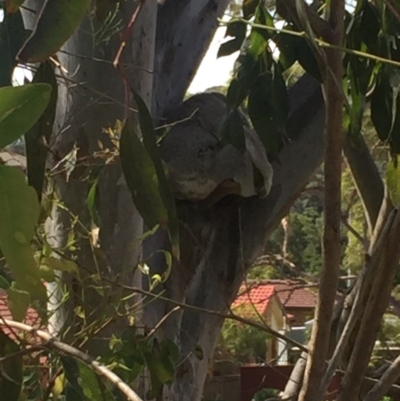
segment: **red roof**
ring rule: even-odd
[[[285,308],[315,308],[317,301],[317,296],[304,282],[292,280],[269,280],[261,285],[272,285],[275,289],[278,297]]]
[[[254,305],[260,315],[264,314],[267,308],[270,301],[276,294],[275,289],[273,285],[258,285],[256,286],[250,285],[240,291],[239,295],[232,304],[232,309],[245,304],[248,305]]]
[[[281,304],[286,308],[307,308],[311,309],[316,307],[317,296],[302,282],[291,280],[269,280],[262,282],[247,282],[246,286],[242,286],[239,292],[239,295],[233,303],[233,308],[243,304],[254,304],[260,314],[264,313],[271,298],[277,296]]]
[[[0,290],[0,319],[13,320],[12,315],[8,307],[7,294],[4,290]],[[36,310],[32,308],[28,308],[27,314],[24,323],[28,325],[32,326],[36,328],[40,328],[40,319]],[[15,329],[1,325],[0,328],[4,333],[8,335],[15,341],[19,336],[19,331]]]

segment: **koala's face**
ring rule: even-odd
[[[256,133],[251,137],[252,131],[245,126],[246,145],[247,151],[244,153],[239,151],[230,144],[222,144],[219,137],[227,114],[227,107],[223,95],[206,93],[195,96],[184,102],[172,120],[173,125],[162,141],[161,148],[161,155],[168,168],[168,177],[177,199],[199,200],[207,198],[221,183],[231,180],[240,187],[240,195],[245,197],[252,196],[258,193],[254,185],[254,174],[253,165],[261,172],[269,189],[272,172],[263,147]]]

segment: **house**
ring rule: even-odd
[[[274,280],[254,281],[248,280],[241,288],[237,297],[232,306],[233,310],[240,305],[247,304],[250,308],[248,312],[242,311],[247,315],[244,317],[250,317],[250,312],[255,312],[264,317],[265,321],[271,328],[284,334],[303,345],[307,342],[308,332],[307,321],[313,318],[317,300],[315,288],[300,281],[292,280]],[[266,358],[267,363],[276,360],[278,365],[283,365],[296,359],[299,351],[298,349],[276,338],[272,338],[270,346]]]
[[[315,308],[317,302],[316,287],[308,285],[303,282],[292,280],[269,280],[264,282],[265,284],[274,286],[276,293],[285,309],[291,328],[295,327],[304,326],[307,321],[313,318]]]
[[[266,284],[247,287],[243,286],[242,290],[231,306],[233,312],[248,318],[261,320],[271,328],[281,333],[285,333],[287,329],[286,317],[286,313],[274,286]],[[279,340],[273,335],[269,340],[266,357],[266,362],[276,364],[285,364],[287,359],[286,350],[286,344]]]

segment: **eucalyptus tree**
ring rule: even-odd
[[[182,1],[80,1],[58,2],[30,0],[23,2],[22,13],[8,13],[1,27],[11,40],[5,46],[9,56],[2,78],[9,79],[15,58],[37,71],[34,80],[51,84],[54,96],[41,120],[26,136],[29,183],[34,186],[47,212],[45,234],[41,236],[44,256],[54,264],[58,279],[49,284],[50,332],[68,341],[81,334],[91,352],[106,355],[105,338],[128,369],[127,382],[145,365],[151,372],[152,388],[148,396],[168,400],[200,400],[207,371],[207,366],[224,319],[246,273],[263,250],[265,242],[324,159],[326,153],[326,181],[325,264],[322,274],[320,304],[300,399],[321,399],[340,358],[352,368],[345,376],[342,397],[357,397],[369,357],[359,346],[367,341],[370,349],[377,330],[375,326],[366,340],[366,325],[372,315],[378,323],[390,294],[391,278],[398,262],[398,217],[388,214],[393,207],[397,175],[395,160],[389,170],[391,197],[384,197],[383,184],[361,135],[360,124],[366,101],[371,100],[372,117],[380,138],[387,141],[394,158],[398,151],[396,78],[398,73],[398,24],[395,4],[359,1],[353,11],[345,13],[343,1],[332,1],[328,20],[312,5],[291,1],[268,3],[245,0],[241,16],[227,24],[228,40],[220,47],[219,56],[241,50],[226,98],[213,94],[181,102],[229,1],[200,0]],[[348,296],[349,305],[354,305],[349,319],[348,307],[338,312],[340,325],[331,326],[338,273],[340,191],[342,124],[346,133],[344,150],[364,205],[373,238],[363,277]],[[290,88],[285,87],[284,72],[296,62],[307,72]],[[343,344],[351,333],[357,333],[357,341],[343,354]],[[324,365],[335,346],[334,331],[340,339],[327,372]],[[9,12],[17,11],[21,1],[6,1]],[[239,108],[246,101],[251,124],[243,116]],[[371,266],[381,263],[379,278],[374,281]],[[65,275],[65,261],[75,262],[77,267]],[[286,389],[291,396],[298,394],[300,387]],[[144,334],[158,341],[139,342]],[[274,27],[276,20],[284,21],[284,29]],[[24,43],[26,29],[34,30]],[[378,306],[373,295],[382,292]],[[366,305],[364,315],[359,315],[360,305]],[[273,42],[281,50],[277,58]],[[134,325],[140,332],[131,337]],[[344,23],[349,34],[344,38]]]

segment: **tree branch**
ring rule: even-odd
[[[357,283],[355,297],[351,307],[351,311],[343,329],[339,340],[337,344],[333,355],[330,361],[321,384],[320,393],[320,397],[324,394],[330,383],[345,350],[349,345],[350,336],[352,335],[358,321],[362,315],[365,304],[365,295],[368,295],[369,289],[367,272],[375,272],[379,269],[382,258],[384,254],[385,248],[391,234],[390,229],[391,226],[390,221],[388,221],[376,243],[373,246],[370,253],[370,257],[367,258]]]
[[[380,242],[383,242],[382,254],[379,258],[379,264],[374,272],[374,278],[371,290],[368,294],[368,299],[364,309],[364,312],[355,343],[346,372],[343,378],[341,389],[339,394],[338,401],[344,401],[356,399],[358,395],[379,328],[382,317],[387,307],[400,256],[400,249],[398,242],[400,235],[400,205],[398,205],[390,215],[380,237]]]
[[[341,254],[340,226],[341,220],[341,172],[342,150],[342,129],[343,97],[340,85],[343,75],[343,64],[341,52],[335,49],[325,49],[327,67],[324,72],[324,88],[326,107],[327,148],[325,155],[325,168],[324,172],[325,180],[324,208],[323,259],[323,269],[320,280],[319,294],[309,348],[310,350],[304,377],[304,381],[299,397],[299,401],[310,401],[317,400],[321,381],[324,374],[326,361],[328,356],[334,304],[338,283]],[[337,32],[331,40],[334,45],[341,45],[344,33],[344,21],[345,7],[344,0],[332,0],[329,11],[329,24],[332,31]]]
[[[382,376],[378,382],[374,386],[367,394],[363,401],[378,401],[382,399],[387,393],[396,381],[400,375],[400,356],[398,356],[392,363]]]
[[[11,327],[15,329],[24,331],[35,335],[45,341],[44,346],[55,349],[71,356],[83,362],[92,368],[97,373],[105,377],[113,384],[131,401],[143,401],[126,383],[124,383],[120,377],[91,357],[76,348],[57,340],[48,333],[44,331],[36,329],[28,325],[18,322],[4,319],[0,319],[0,326]]]
[[[185,0],[166,0],[158,5],[156,48],[155,54],[153,111],[157,120],[164,118],[168,112],[175,109],[181,102],[191,81],[195,74],[202,59],[206,52],[218,26],[218,18],[222,17],[228,5],[231,0],[220,0],[216,1],[204,0],[189,1]]]
[[[352,176],[364,208],[370,233],[372,233],[376,223],[384,196],[384,185],[376,165],[372,157],[363,137],[360,134],[356,136],[345,135],[344,142],[344,152],[347,163],[351,171]]]

